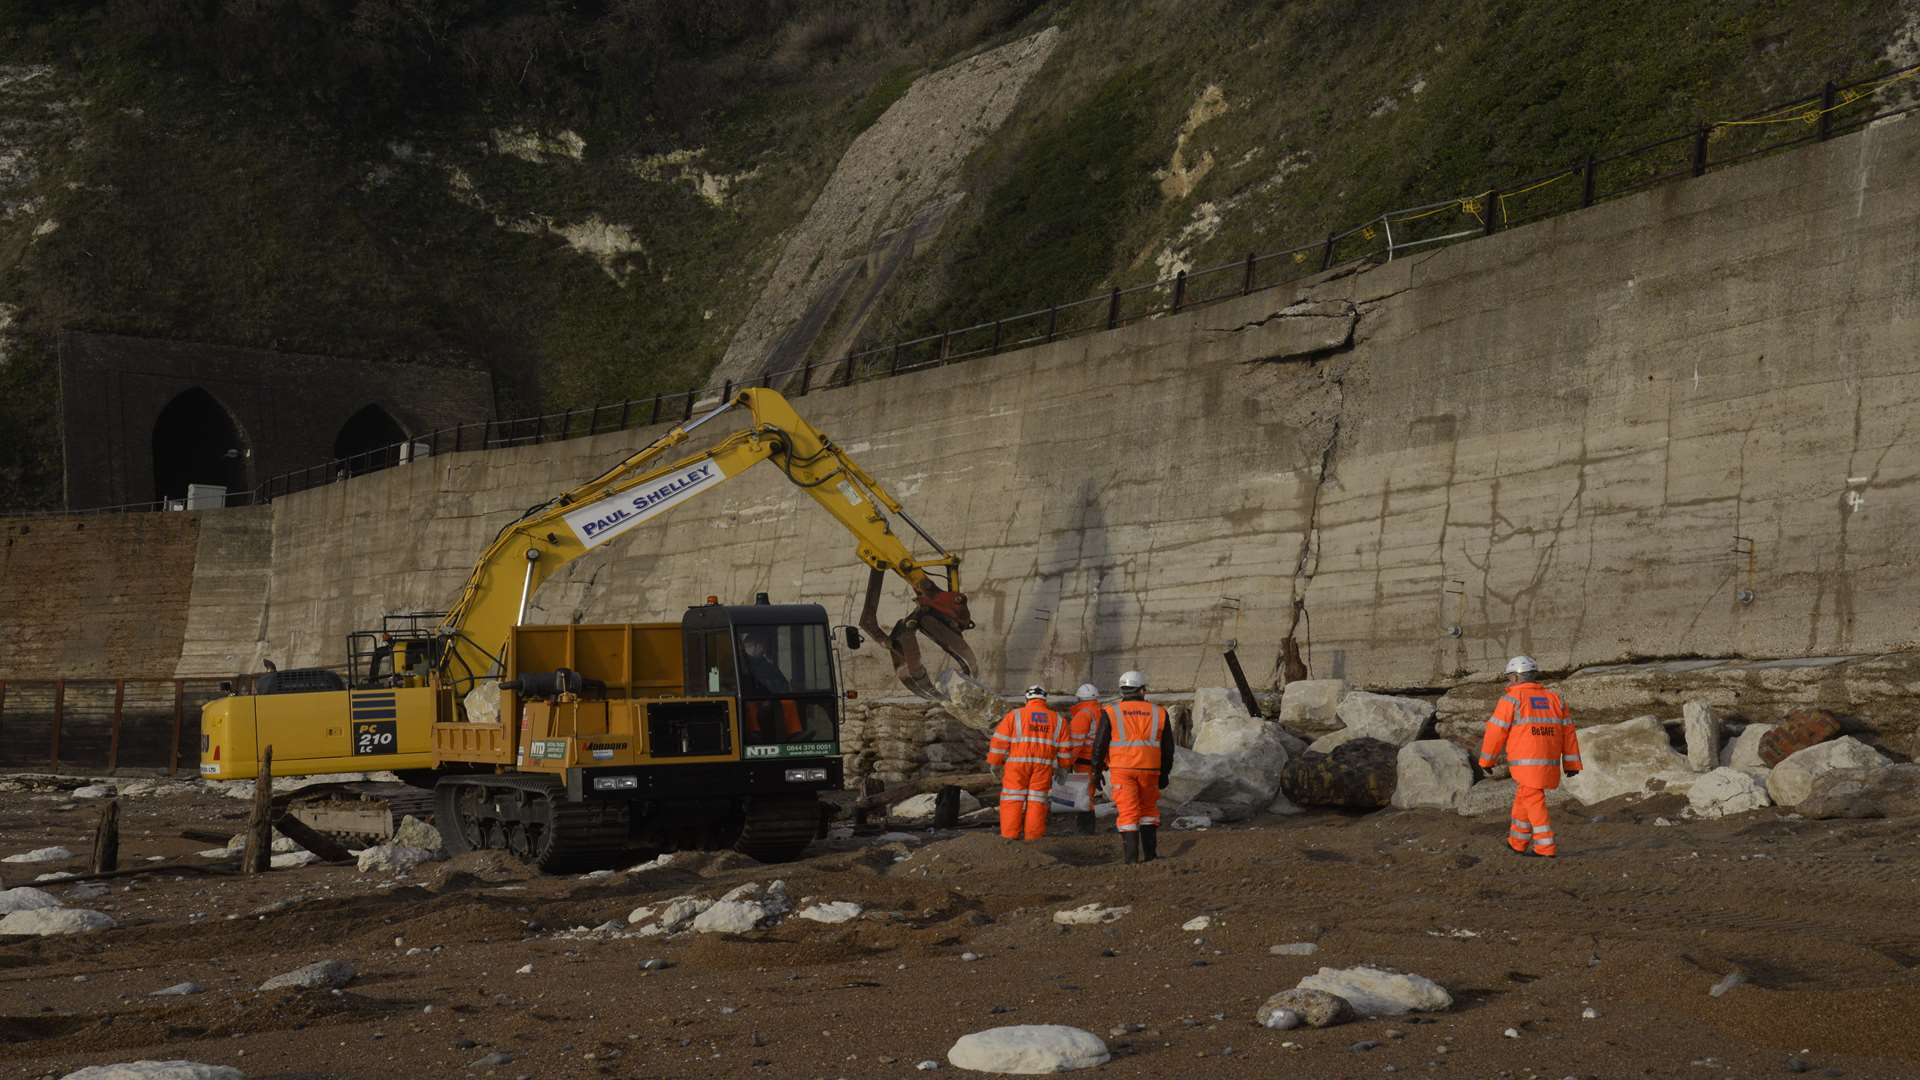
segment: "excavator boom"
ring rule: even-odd
[[[824,434],[800,417],[784,397],[768,388],[746,388],[692,422],[676,428],[589,481],[531,508],[500,532],[480,560],[437,632],[439,675],[459,696],[502,668],[504,646],[512,627],[524,621],[528,601],[539,584],[576,558],[763,461],[770,462],[854,535],[857,557],[871,568],[860,624],[868,634],[887,643],[898,676],[913,692],[932,699],[938,696],[920,655],[916,634],[925,634],[969,675],[979,666],[963,635],[973,625],[959,578],[960,557],[944,548],[909,515],[894,496]],[[698,428],[735,409],[748,412],[751,423],[705,449],[668,459]],[[915,610],[886,630],[877,614],[882,581],[889,571],[903,578],[913,590]],[[919,559],[891,526],[895,515],[934,550],[931,556]]]

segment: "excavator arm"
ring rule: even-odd
[[[821,432],[799,416],[785,398],[768,388],[747,388],[693,422],[677,427],[591,480],[532,508],[501,530],[481,558],[437,632],[439,675],[460,695],[503,668],[503,651],[511,628],[524,620],[528,601],[541,582],[592,549],[761,462],[771,462],[855,536],[857,557],[871,568],[860,624],[871,636],[887,642],[898,675],[917,695],[938,697],[920,657],[916,633],[926,634],[970,675],[979,667],[962,634],[973,626],[959,579],[960,557],[937,543],[883,486]],[[665,461],[698,428],[737,408],[749,412],[751,423],[705,449]],[[900,575],[914,590],[915,610],[886,631],[877,614],[882,581],[888,571]],[[892,529],[889,514],[902,519],[936,554],[919,559]]]

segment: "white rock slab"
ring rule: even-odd
[[[990,1029],[961,1037],[948,1052],[948,1062],[956,1067],[972,1071],[1020,1075],[1042,1074],[1098,1067],[1111,1059],[1104,1040],[1086,1030],[1062,1025],[1020,1025]]]
[[[112,928],[117,924],[109,915],[96,911],[72,908],[41,908],[13,912],[0,918],[0,934],[48,936],[95,932]]]
[[[1864,769],[1884,767],[1889,761],[1876,750],[1852,736],[1844,736],[1796,752],[1780,762],[1771,772],[1767,781],[1768,793],[1775,804],[1789,807],[1797,805],[1811,793],[1815,778],[1823,773],[1839,769]]]
[[[1345,969],[1322,967],[1316,974],[1302,979],[1297,988],[1324,991],[1346,999],[1361,1016],[1398,1015],[1414,1011],[1438,1011],[1452,1007],[1452,996],[1435,982],[1417,974],[1400,973],[1364,965]]]

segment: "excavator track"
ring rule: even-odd
[[[745,821],[734,849],[764,863],[786,862],[799,858],[817,834],[821,823],[820,802],[816,796],[810,794],[802,796],[768,796],[749,799]]]
[[[404,816],[430,821],[435,810],[433,793],[404,783],[354,782],[305,786],[275,797],[276,811],[288,812],[312,829],[351,848],[381,844],[392,838]]]
[[[549,778],[525,776],[455,777],[441,780],[435,792],[436,821],[450,854],[479,850],[502,850],[545,872],[564,872],[599,865],[616,859],[628,849],[627,805],[617,802],[568,802],[562,784]]]

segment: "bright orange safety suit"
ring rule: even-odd
[[[1097,772],[1103,765],[1108,771],[1117,813],[1116,829],[1122,833],[1138,831],[1141,826],[1158,826],[1159,792],[1171,770],[1175,737],[1165,708],[1143,700],[1123,700],[1107,705],[1096,733],[1093,766]]]
[[[1094,730],[1103,712],[1102,706],[1096,701],[1077,701],[1072,707],[1069,716],[1069,735],[1072,752],[1071,772],[1079,774],[1089,774],[1092,770],[1092,743]]]
[[[1029,700],[1024,707],[1007,712],[992,734],[987,759],[990,768],[1004,766],[999,806],[1001,835],[1009,839],[1037,840],[1045,836],[1054,768],[1069,768],[1072,753],[1066,721],[1042,700]]]
[[[1504,748],[1516,789],[1507,844],[1517,852],[1527,852],[1530,843],[1534,854],[1551,858],[1557,854],[1556,841],[1546,809],[1545,792],[1559,786],[1563,774],[1577,774],[1582,765],[1576,732],[1561,696],[1536,682],[1528,681],[1510,685],[1487,723],[1479,758],[1481,768],[1491,768]]]

